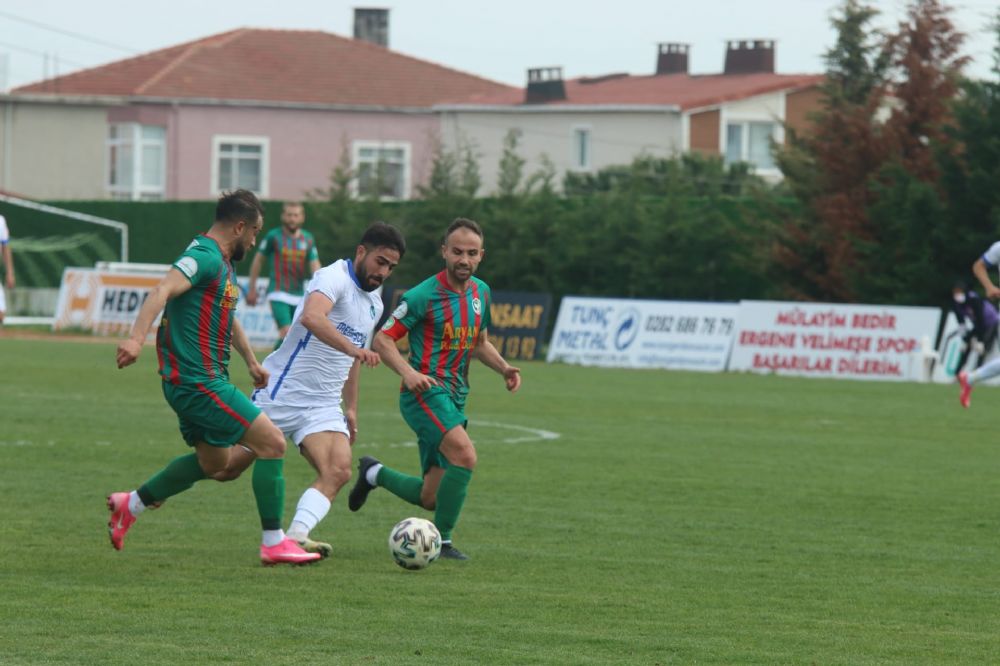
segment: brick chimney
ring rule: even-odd
[[[724,73],[727,74],[774,73],[775,45],[774,40],[729,40],[727,44]]]
[[[532,68],[528,70],[528,81],[525,96],[525,104],[536,104],[567,99],[566,95],[562,71],[562,67],[545,67],[543,68]]]
[[[384,47],[388,47],[389,28],[388,19],[389,10],[381,8],[354,8],[354,22],[353,35],[354,39],[365,41]]]
[[[673,74],[688,74],[688,60],[689,44],[673,43],[659,43],[656,70],[656,75]]]

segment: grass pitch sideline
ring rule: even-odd
[[[428,514],[377,491],[358,515],[349,513],[341,497],[315,533],[335,544],[334,558],[309,568],[269,570],[258,566],[256,517],[248,478],[229,484],[202,483],[139,520],[120,554],[110,549],[105,530],[104,494],[134,486],[184,449],[159,390],[152,347],[135,368],[115,370],[112,345],[2,339],[0,343],[0,494],[5,538],[0,543],[0,663],[31,663],[373,663],[982,663],[994,660],[999,635],[1000,451],[994,435],[998,390],[977,388],[970,412],[959,409],[953,387],[594,369],[526,363],[523,392],[510,397],[490,371],[475,368],[469,413],[481,456],[455,542],[475,558],[467,564],[443,562],[415,574],[396,568],[386,550],[387,531],[400,517]],[[404,470],[418,467],[411,434],[396,413],[397,378],[383,367],[362,375],[359,454],[371,453]],[[310,477],[306,463],[293,454],[287,461],[286,521]],[[557,433],[560,437],[518,442],[518,428]],[[233,376],[245,386],[245,372],[235,359]]]

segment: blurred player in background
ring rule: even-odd
[[[266,297],[279,332],[275,350],[288,332],[296,308],[302,300],[304,284],[312,275],[321,268],[314,237],[302,228],[305,221],[304,206],[299,202],[285,202],[281,216],[282,226],[267,233],[261,240],[259,250],[251,265],[247,298],[248,305],[257,305],[256,284],[266,259],[270,266],[270,280]]]
[[[387,467],[368,455],[359,462],[359,475],[349,497],[349,507],[353,512],[361,508],[371,490],[380,486],[408,502],[435,512],[434,522],[442,536],[442,558],[464,560],[469,558],[452,545],[452,533],[460,515],[477,460],[475,448],[468,434],[464,409],[469,388],[468,371],[472,356],[503,376],[508,391],[516,392],[521,384],[519,369],[508,364],[489,339],[491,291],[487,284],[473,275],[483,257],[483,233],[477,222],[459,217],[447,228],[441,251],[447,268],[407,291],[372,343],[384,363],[401,376],[400,409],[404,420],[417,435],[423,477],[410,476]],[[396,341],[409,333],[409,361],[405,360],[396,347]]]
[[[5,280],[0,286],[0,325],[3,325],[6,309],[6,297],[4,289],[4,285],[9,289],[13,289],[16,283],[14,270],[13,257],[9,242],[9,231],[4,217],[0,214],[0,257],[4,266],[5,272]]]
[[[971,270],[984,289],[985,299],[995,300],[1000,297],[1000,287],[994,284],[990,276],[990,270],[996,270],[1000,265],[1000,240],[991,245],[983,255],[975,261]],[[963,370],[958,373],[957,377],[960,387],[960,404],[967,409],[970,405],[973,385],[1000,374],[1000,356],[970,373]]]
[[[995,306],[966,286],[964,282],[958,282],[953,286],[951,308],[956,317],[962,333],[964,346],[957,365],[959,372],[963,369],[971,353],[977,351],[977,368],[982,366],[986,357],[992,350],[996,341],[1000,316]]]
[[[352,259],[342,259],[316,272],[308,285],[304,302],[296,311],[288,334],[279,348],[266,358],[263,365],[270,377],[268,385],[253,392],[253,400],[299,448],[300,452],[317,472],[317,479],[301,496],[287,535],[306,550],[327,557],[333,552],[330,544],[311,540],[310,532],[326,515],[339,490],[351,478],[352,456],[351,449],[358,432],[358,406],[360,365],[375,367],[379,361],[378,355],[369,349],[376,325],[382,314],[382,285],[405,254],[405,241],[397,227],[378,221],[365,231]],[[252,454],[239,450],[229,475],[234,479],[252,459]]]
[[[256,359],[245,332],[234,315],[239,296],[233,263],[241,260],[252,248],[263,223],[263,210],[255,195],[244,189],[222,195],[218,201],[214,223],[208,232],[195,238],[149,295],[136,318],[129,338],[118,345],[116,362],[119,368],[134,364],[159,313],[163,312],[155,343],[165,399],[178,416],[181,435],[194,452],[177,458],[134,491],[113,493],[106,499],[111,515],[108,527],[113,547],[121,551],[126,534],[142,511],[190,488],[195,482],[208,478],[221,479],[230,462],[233,445],[241,442],[258,455],[252,483],[263,530],[260,556],[263,564],[303,563],[319,559],[319,555],[305,552],[280,529],[284,502],[284,480],[282,471],[285,440],[277,426],[229,381],[228,366],[231,344],[243,358],[256,387],[267,385],[268,373]]]

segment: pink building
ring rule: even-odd
[[[15,89],[0,100],[4,127],[0,188],[38,198],[207,199],[226,189],[246,187],[269,199],[297,199],[318,188],[328,187],[333,169],[345,162],[353,171],[358,193],[406,200],[426,178],[441,126],[433,105],[483,94],[496,94],[511,90],[505,85],[400,54],[361,38],[350,39],[319,31],[240,29]],[[39,161],[38,154],[51,155],[52,160]]]

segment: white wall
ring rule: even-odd
[[[483,185],[479,195],[492,194],[496,189],[504,137],[511,128],[520,130],[519,154],[526,159],[525,176],[541,168],[541,155],[545,153],[557,168],[556,183],[561,186],[563,174],[574,167],[574,128],[585,127],[590,130],[590,172],[607,166],[630,163],[636,156],[645,152],[657,156],[668,157],[681,151],[681,123],[679,113],[662,111],[626,112],[577,112],[557,108],[544,112],[493,112],[446,111],[441,113],[441,132],[443,145],[450,150],[455,149],[461,139],[471,142],[478,154]]]
[[[103,107],[0,101],[0,188],[13,193],[41,199],[100,199],[105,197],[105,144],[107,133],[107,110]]]

